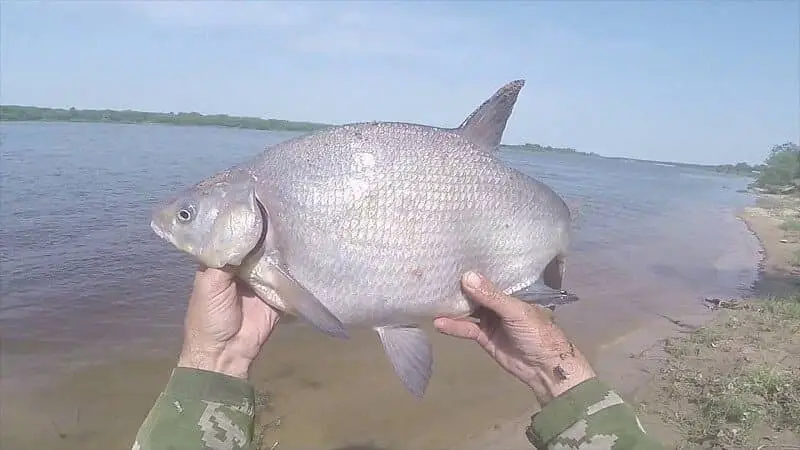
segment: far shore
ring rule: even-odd
[[[156,112],[129,110],[58,108],[12,105],[0,105],[0,122],[55,122],[78,123],[154,124],[177,126],[196,126],[230,128],[282,132],[311,132],[337,125],[328,123],[272,119],[265,119],[257,117],[232,116],[225,114],[202,114],[195,112]],[[538,144],[526,143],[522,144],[501,144],[505,148],[537,153],[546,153],[638,162],[708,171],[735,176],[754,177],[756,168],[745,163],[731,164],[701,164],[667,161],[638,159],[626,157],[605,156],[592,152],[585,152],[567,147],[546,146]]]

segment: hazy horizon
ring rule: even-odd
[[[507,147],[522,147],[530,145],[560,149],[570,149],[581,155],[613,159],[628,159],[636,161],[658,163],[691,164],[710,167],[729,165],[735,165],[743,161],[733,161],[718,163],[694,163],[676,160],[659,159],[648,159],[623,155],[619,156],[588,152],[570,147],[561,147],[542,142],[510,142],[503,140],[500,145]],[[160,111],[124,110],[116,110],[108,108],[74,108],[78,111],[109,111],[122,112],[126,111],[149,114],[199,114],[209,117],[227,115],[231,117],[253,118],[263,120],[287,120],[275,117],[234,116],[226,113],[199,113],[195,111]],[[201,124],[185,124],[154,122],[136,122],[132,123],[120,121],[107,123],[113,123],[137,125],[141,124],[171,126],[193,126],[202,127],[217,126],[225,128],[237,128],[223,125]],[[31,105],[22,105],[0,104],[0,106],[11,107],[34,108],[62,110],[68,110],[74,107]],[[31,120],[35,122],[51,122],[96,123],[100,121],[82,120]],[[271,130],[242,127],[250,130],[280,132],[297,133],[303,134],[308,131],[284,130],[277,129]],[[315,123],[319,125],[336,126],[345,124],[327,123]],[[308,121],[297,121],[291,120],[288,122],[301,123],[313,123]],[[763,161],[752,164],[753,165],[760,165]],[[9,122],[14,122],[19,120],[5,120]]]
[[[605,156],[705,164],[761,163],[773,145],[800,141],[800,2],[720,3],[668,2],[595,3],[575,2],[412,3],[258,2],[220,3],[208,2],[2,2],[0,20],[1,103],[59,108],[131,110],[155,112],[194,112],[326,123],[393,120],[453,127],[505,82],[520,78],[527,79],[503,141],[568,147]]]

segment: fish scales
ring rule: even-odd
[[[434,315],[464,316],[472,309],[460,291],[459,275],[468,269],[479,269],[505,289],[517,283],[532,282],[560,249],[551,246],[563,230],[550,228],[555,221],[542,211],[529,186],[532,180],[507,167],[460,135],[416,125],[391,123],[366,123],[346,126],[274,146],[253,163],[253,171],[258,177],[256,192],[265,204],[274,206],[269,210],[276,235],[282,236],[277,249],[296,279],[317,296],[343,324],[380,326],[411,322]],[[521,272],[534,279],[520,279]]]
[[[332,127],[274,145],[251,160],[216,174],[189,188],[154,211],[151,225],[157,234],[210,266],[238,265],[238,273],[265,302],[278,309],[298,316],[318,329],[334,336],[347,337],[345,327],[371,327],[377,332],[393,368],[411,394],[422,396],[432,371],[431,343],[417,325],[438,316],[460,317],[472,313],[474,307],[461,292],[459,279],[466,270],[479,270],[504,290],[532,303],[569,302],[578,299],[560,290],[571,225],[570,211],[562,199],[544,183],[504,165],[495,154],[523,81],[514,81],[503,87],[473,112],[457,129],[394,122],[366,122]]]

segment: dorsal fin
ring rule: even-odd
[[[521,90],[525,83],[525,80],[515,80],[504,85],[491,97],[484,102],[474,111],[465,120],[455,131],[473,141],[482,148],[491,152],[496,150],[499,146],[508,120]]]

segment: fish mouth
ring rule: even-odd
[[[150,226],[156,235],[168,242],[173,246],[179,250],[190,254],[195,256],[195,247],[187,242],[185,245],[180,245],[177,240],[175,236],[171,234],[164,231],[158,224],[156,220],[151,220]]]
[[[174,245],[175,245],[175,243],[172,238],[159,227],[155,220],[151,220],[150,225],[151,228],[157,236],[169,242]]]

